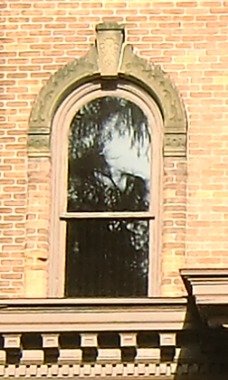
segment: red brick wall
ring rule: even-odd
[[[172,77],[184,100],[189,124],[187,169],[188,173],[187,196],[186,201],[180,200],[179,209],[174,210],[170,209],[166,217],[167,238],[163,250],[163,294],[172,295],[179,294],[181,288],[178,273],[179,267],[209,267],[228,266],[228,88],[228,1],[135,1],[131,0],[121,1],[29,0],[3,0],[1,4],[1,21],[5,27],[1,30],[0,61],[0,123],[0,143],[1,153],[0,170],[0,297],[29,295],[25,290],[24,266],[46,268],[45,258],[28,257],[25,263],[25,253],[38,249],[47,250],[48,232],[48,194],[45,199],[46,205],[43,217],[38,220],[36,211],[39,207],[39,193],[41,189],[37,187],[32,175],[37,170],[36,161],[30,163],[30,181],[28,186],[27,134],[28,128],[28,119],[32,104],[39,91],[51,74],[64,64],[83,55],[94,40],[96,24],[103,21],[117,21],[126,25],[127,42],[132,43],[137,54],[158,64]],[[172,232],[172,212],[179,212],[179,231]],[[48,158],[43,165],[39,176],[49,179]],[[182,176],[186,169],[180,166],[180,173],[175,180],[180,184],[179,197],[183,189]],[[167,188],[166,197],[176,205],[177,194],[170,195]],[[29,282],[33,281],[36,288],[36,276],[30,275]],[[33,194],[32,201],[28,202],[28,194]],[[38,276],[39,280],[44,282],[44,276]],[[44,184],[43,190],[48,191]]]

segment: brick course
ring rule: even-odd
[[[104,21],[116,21],[125,25],[127,42],[132,43],[138,55],[160,65],[172,78],[183,98],[189,123],[188,140],[188,159],[185,168],[178,160],[174,163],[176,178],[170,179],[169,161],[165,162],[166,171],[164,197],[162,269],[162,295],[179,295],[183,290],[178,273],[179,267],[228,267],[228,231],[228,83],[228,1],[119,1],[103,0],[99,1],[17,0],[3,0],[0,5],[3,27],[0,33],[0,146],[1,150],[0,165],[0,297],[33,295],[46,296],[46,272],[48,249],[50,189],[48,183],[50,175],[49,158],[40,163],[35,159],[27,160],[27,142],[28,120],[32,105],[39,91],[53,72],[68,62],[85,54],[89,46],[94,40],[95,24]],[[183,181],[187,170],[187,188]],[[176,185],[172,188],[173,180]]]

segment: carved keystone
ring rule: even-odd
[[[119,69],[120,64],[120,60],[124,38],[124,28],[116,23],[103,23],[97,25],[96,29],[97,35],[97,40],[96,40],[98,55],[99,64],[99,68],[101,76],[112,77],[117,76]]]

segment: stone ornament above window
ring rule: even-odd
[[[163,72],[160,66],[152,64],[146,60],[137,56],[133,51],[133,46],[124,43],[125,38],[124,27],[115,23],[103,23],[96,26],[96,39],[95,44],[90,47],[88,52],[84,57],[75,60],[67,64],[61,68],[52,76],[41,90],[32,108],[29,123],[29,128],[28,151],[30,157],[35,156],[41,157],[49,154],[50,144],[51,125],[55,112],[64,99],[76,88],[85,83],[89,83],[93,78],[111,81],[121,78],[125,79],[133,83],[137,82],[157,103],[161,111],[164,122],[164,143],[163,150],[164,156],[178,156],[182,157],[186,156],[186,142],[187,122],[184,107],[177,90],[168,75]]]
[[[96,44],[98,56],[99,70],[101,77],[114,77],[118,75],[120,67],[121,61],[121,56],[123,48],[124,38],[124,28],[114,23],[107,23],[99,24],[96,28],[97,35]]]

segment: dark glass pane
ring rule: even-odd
[[[150,169],[150,135],[147,117],[137,105],[127,100],[117,97],[107,96],[95,99],[82,107],[75,116],[70,127],[69,139],[68,182],[68,211],[146,211],[149,207]]]
[[[68,222],[67,229],[67,250],[66,273],[66,286],[65,291],[67,297],[138,297],[147,295],[148,267],[149,222],[145,220],[132,220],[92,219],[83,219]]]

